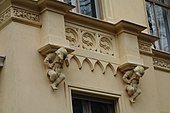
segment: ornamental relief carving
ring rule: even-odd
[[[139,48],[142,52],[143,51],[151,53],[151,44],[144,41],[139,40],[138,42],[139,44]]]
[[[95,50],[96,42],[95,41],[94,34],[93,34],[89,32],[84,32],[82,35],[82,44],[83,42],[82,47],[84,49],[91,50]]]
[[[68,57],[68,61],[70,62],[71,60],[75,60],[78,66],[78,67],[80,71],[83,67],[83,63],[86,62],[88,63],[92,73],[95,69],[95,66],[98,65],[99,65],[100,69],[101,67],[102,73],[102,74],[106,74],[105,73],[108,67],[111,69],[113,75],[115,75],[115,73],[116,65],[106,61],[102,61],[95,59],[84,57],[76,55],[71,55],[71,53]]]
[[[0,14],[0,25],[2,25],[7,21],[12,18],[16,20],[19,20],[19,22],[29,22],[31,24],[35,24],[39,26],[40,26],[40,24],[39,13],[24,9],[16,7],[10,6],[12,7],[10,7],[4,11]]]
[[[11,17],[11,8],[8,8],[8,9],[1,13],[0,16],[0,25],[6,21]]]
[[[113,55],[112,51],[113,51],[111,39],[108,38],[110,37],[102,37],[99,42],[100,50],[101,53],[108,54],[112,54]]]
[[[65,33],[66,31],[66,38],[69,42],[71,46],[76,46],[78,42],[78,38],[77,29],[70,28],[66,28]]]
[[[157,67],[164,68],[170,70],[170,61],[165,59],[161,58],[154,57],[153,60],[153,65]]]
[[[66,40],[68,40],[70,44],[70,46],[72,46],[83,49],[93,51],[104,54],[108,54],[113,56],[114,55],[113,50],[113,45],[112,40],[113,36],[111,35],[106,34],[98,32],[99,31],[94,31],[90,29],[84,28],[79,27],[74,25],[68,25],[66,24],[65,32],[66,36]]]
[[[39,22],[39,15],[36,13],[23,9],[14,7],[13,10],[13,15],[16,17],[28,20],[33,21]]]

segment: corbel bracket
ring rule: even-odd
[[[129,63],[125,63],[121,65],[120,65],[117,67],[115,77],[119,71],[120,72],[123,73],[136,67],[136,66],[140,66],[144,67],[145,71],[146,70],[150,67],[145,66],[141,64]]]
[[[132,103],[134,103],[136,98],[140,95],[142,91],[141,90],[139,86],[140,78],[142,78],[144,74],[146,69],[147,69],[149,68],[143,65],[130,63],[126,63],[122,65],[120,65],[117,69],[117,71],[120,71],[122,76],[122,81],[123,79],[124,83],[126,83],[125,89],[129,97],[129,101]]]
[[[47,67],[47,76],[49,80],[51,83],[50,85],[53,90],[57,90],[58,89],[58,85],[65,79],[65,75],[62,71],[64,63],[65,63],[67,67],[69,65],[68,60],[68,56],[67,58],[68,54],[69,54],[75,50],[65,47],[63,47],[55,45],[54,45],[49,44],[39,49],[39,51],[44,57],[45,55],[44,62],[44,63]]]
[[[68,54],[72,53],[74,50],[68,47],[61,46],[49,44],[46,45],[42,47],[38,50],[41,55],[44,56],[45,56],[50,53],[54,52],[58,49],[62,47],[63,47],[67,50]]]

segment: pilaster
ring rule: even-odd
[[[124,64],[129,63],[142,65],[143,63],[142,59],[140,57],[138,41],[138,38],[137,37],[140,32],[145,29],[145,27],[131,23],[129,22],[121,21],[115,25],[116,27],[115,26],[117,33],[117,39],[119,51],[119,54],[120,64]]]

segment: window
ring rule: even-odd
[[[161,39],[155,43],[155,48],[158,49],[166,51],[169,51],[170,53],[170,0],[146,0],[146,5],[148,20],[150,30],[150,34],[156,36],[157,36]]]
[[[105,99],[94,97],[87,96],[78,94],[72,94],[72,99],[73,113],[115,113],[115,110],[116,100]]]
[[[101,6],[100,2],[99,4],[100,0],[65,0],[63,1],[69,4],[74,5],[76,6],[75,11],[82,14],[90,16],[96,18],[101,18],[100,11],[101,13]]]

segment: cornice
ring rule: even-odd
[[[138,36],[138,39],[141,40],[146,41],[144,42],[152,43],[152,45],[155,41],[159,40],[159,38],[155,36],[144,33],[140,33]]]
[[[45,11],[46,10],[48,10],[56,12],[63,14],[69,13],[67,12],[75,7],[76,6],[70,5],[68,4],[60,1],[54,0],[39,0],[37,3],[40,11],[41,13]]]
[[[109,23],[105,21],[91,17],[77,13],[71,12],[70,12],[65,15],[66,22],[67,20],[68,22],[77,24],[84,25],[94,28],[99,29],[103,31],[107,31],[113,33],[118,34],[122,32],[129,32],[133,34],[137,34],[136,35],[145,29],[146,29],[146,27],[136,24],[123,20],[122,20],[115,24]]]
[[[170,52],[161,51],[161,50],[152,49],[154,56],[155,57],[163,58],[169,60],[170,60]]]
[[[146,27],[133,23],[128,21],[122,20],[120,21],[114,25],[116,33],[126,32],[137,33],[137,35],[142,32],[142,31],[146,29]]]

